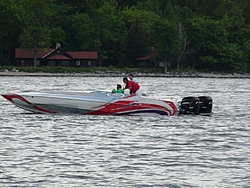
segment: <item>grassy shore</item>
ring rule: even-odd
[[[7,66],[9,67],[0,67],[0,76],[36,76],[45,77],[43,76],[52,77],[58,76],[63,77],[126,77],[129,73],[133,73],[137,77],[195,77],[200,78],[198,77],[205,78],[250,78],[250,73],[215,73],[199,72],[195,70],[191,70],[173,71],[167,73],[163,73],[163,68],[156,68],[152,69],[148,68],[125,68],[103,67],[80,68],[58,67],[13,67]]]
[[[36,73],[40,72],[47,73],[89,73],[108,72],[122,72],[129,73],[133,72],[148,73],[163,73],[163,68],[118,68],[110,66],[111,67],[80,67],[76,68],[72,67],[50,66],[46,66],[40,67],[39,66],[35,67],[28,67],[22,66],[18,67],[10,66],[3,66],[5,67],[0,67],[1,72],[11,71],[12,72],[19,72]]]

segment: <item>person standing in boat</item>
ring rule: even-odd
[[[130,94],[135,94],[136,96],[140,96],[142,95],[142,91],[139,84],[130,80],[129,81],[127,77],[125,77],[124,76],[123,81],[126,85],[125,84],[124,90],[127,89],[131,90],[130,91]]]
[[[121,85],[119,84],[118,83],[116,89],[114,89],[113,88],[112,93],[124,93],[124,90],[123,90]]]
[[[128,76],[131,81],[138,83],[138,81],[134,76],[133,74],[129,74],[129,76]]]
[[[138,83],[138,81],[134,76],[133,74],[129,74],[129,76],[128,76],[131,81]],[[147,94],[146,93],[142,93],[142,96],[147,96]]]

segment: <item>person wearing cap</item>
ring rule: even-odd
[[[130,94],[135,94],[137,96],[142,96],[142,90],[140,89],[140,85],[137,83],[130,80],[126,77],[125,78],[124,76],[123,81],[126,85],[125,84],[124,90],[127,89],[131,90],[130,91]]]
[[[134,76],[133,74],[129,74],[129,76],[128,76],[131,81],[138,83],[138,81]]]
[[[118,83],[116,89],[114,89],[113,88],[112,93],[124,93],[124,90],[123,90],[121,85],[119,84]]]

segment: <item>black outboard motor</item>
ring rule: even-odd
[[[211,97],[207,96],[201,96],[197,98],[201,99],[200,100],[200,105],[199,114],[202,115],[206,116],[210,116],[212,112],[212,107],[213,101]]]
[[[200,99],[197,97],[187,97],[183,98],[181,102],[182,114],[193,114],[197,115],[199,114],[200,106]]]

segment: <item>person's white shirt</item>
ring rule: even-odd
[[[142,96],[142,91],[140,87],[135,93],[136,96]]]

